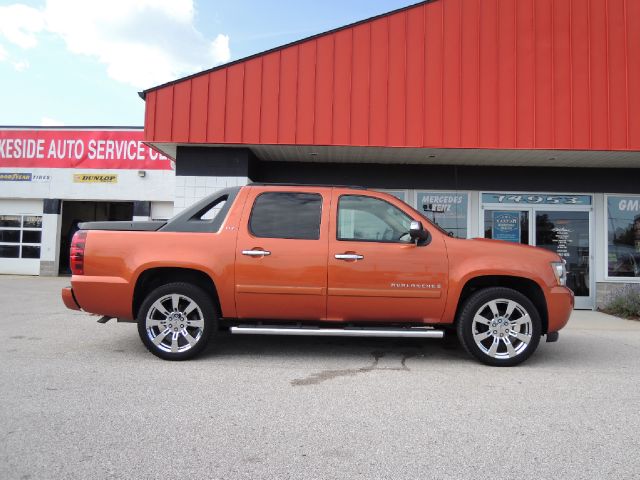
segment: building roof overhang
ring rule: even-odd
[[[249,148],[258,160],[267,162],[273,161],[336,163],[367,163],[445,165],[546,167],[605,168],[640,168],[640,151],[553,150],[531,149],[449,149],[336,146],[298,145],[226,144],[158,143],[149,143],[166,155],[175,159],[178,147],[227,148]]]

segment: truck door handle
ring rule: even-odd
[[[242,253],[244,255],[254,257],[262,257],[271,255],[271,251],[261,250],[243,250]]]
[[[357,260],[361,260],[365,257],[363,255],[355,254],[335,254],[335,258],[339,260],[343,260],[347,261],[352,260],[350,261]]]

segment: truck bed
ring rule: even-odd
[[[166,225],[167,221],[102,221],[100,222],[85,222],[78,225],[80,230],[92,230],[125,231],[156,231]]]

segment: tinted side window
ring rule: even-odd
[[[255,200],[251,214],[249,225],[250,232],[256,237],[271,238],[301,239],[316,240],[320,238],[320,228],[322,205],[322,196],[318,194],[304,193],[274,192],[267,192],[259,195]]]
[[[412,219],[396,207],[385,201],[372,197],[345,195],[340,198],[338,206],[338,229],[337,236],[338,240],[349,240],[366,241],[410,243],[409,230]]]

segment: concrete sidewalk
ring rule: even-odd
[[[635,332],[640,332],[640,321],[636,320],[629,320],[606,314],[601,312],[582,310],[574,310],[566,327],[561,331],[578,330],[627,330]]]

